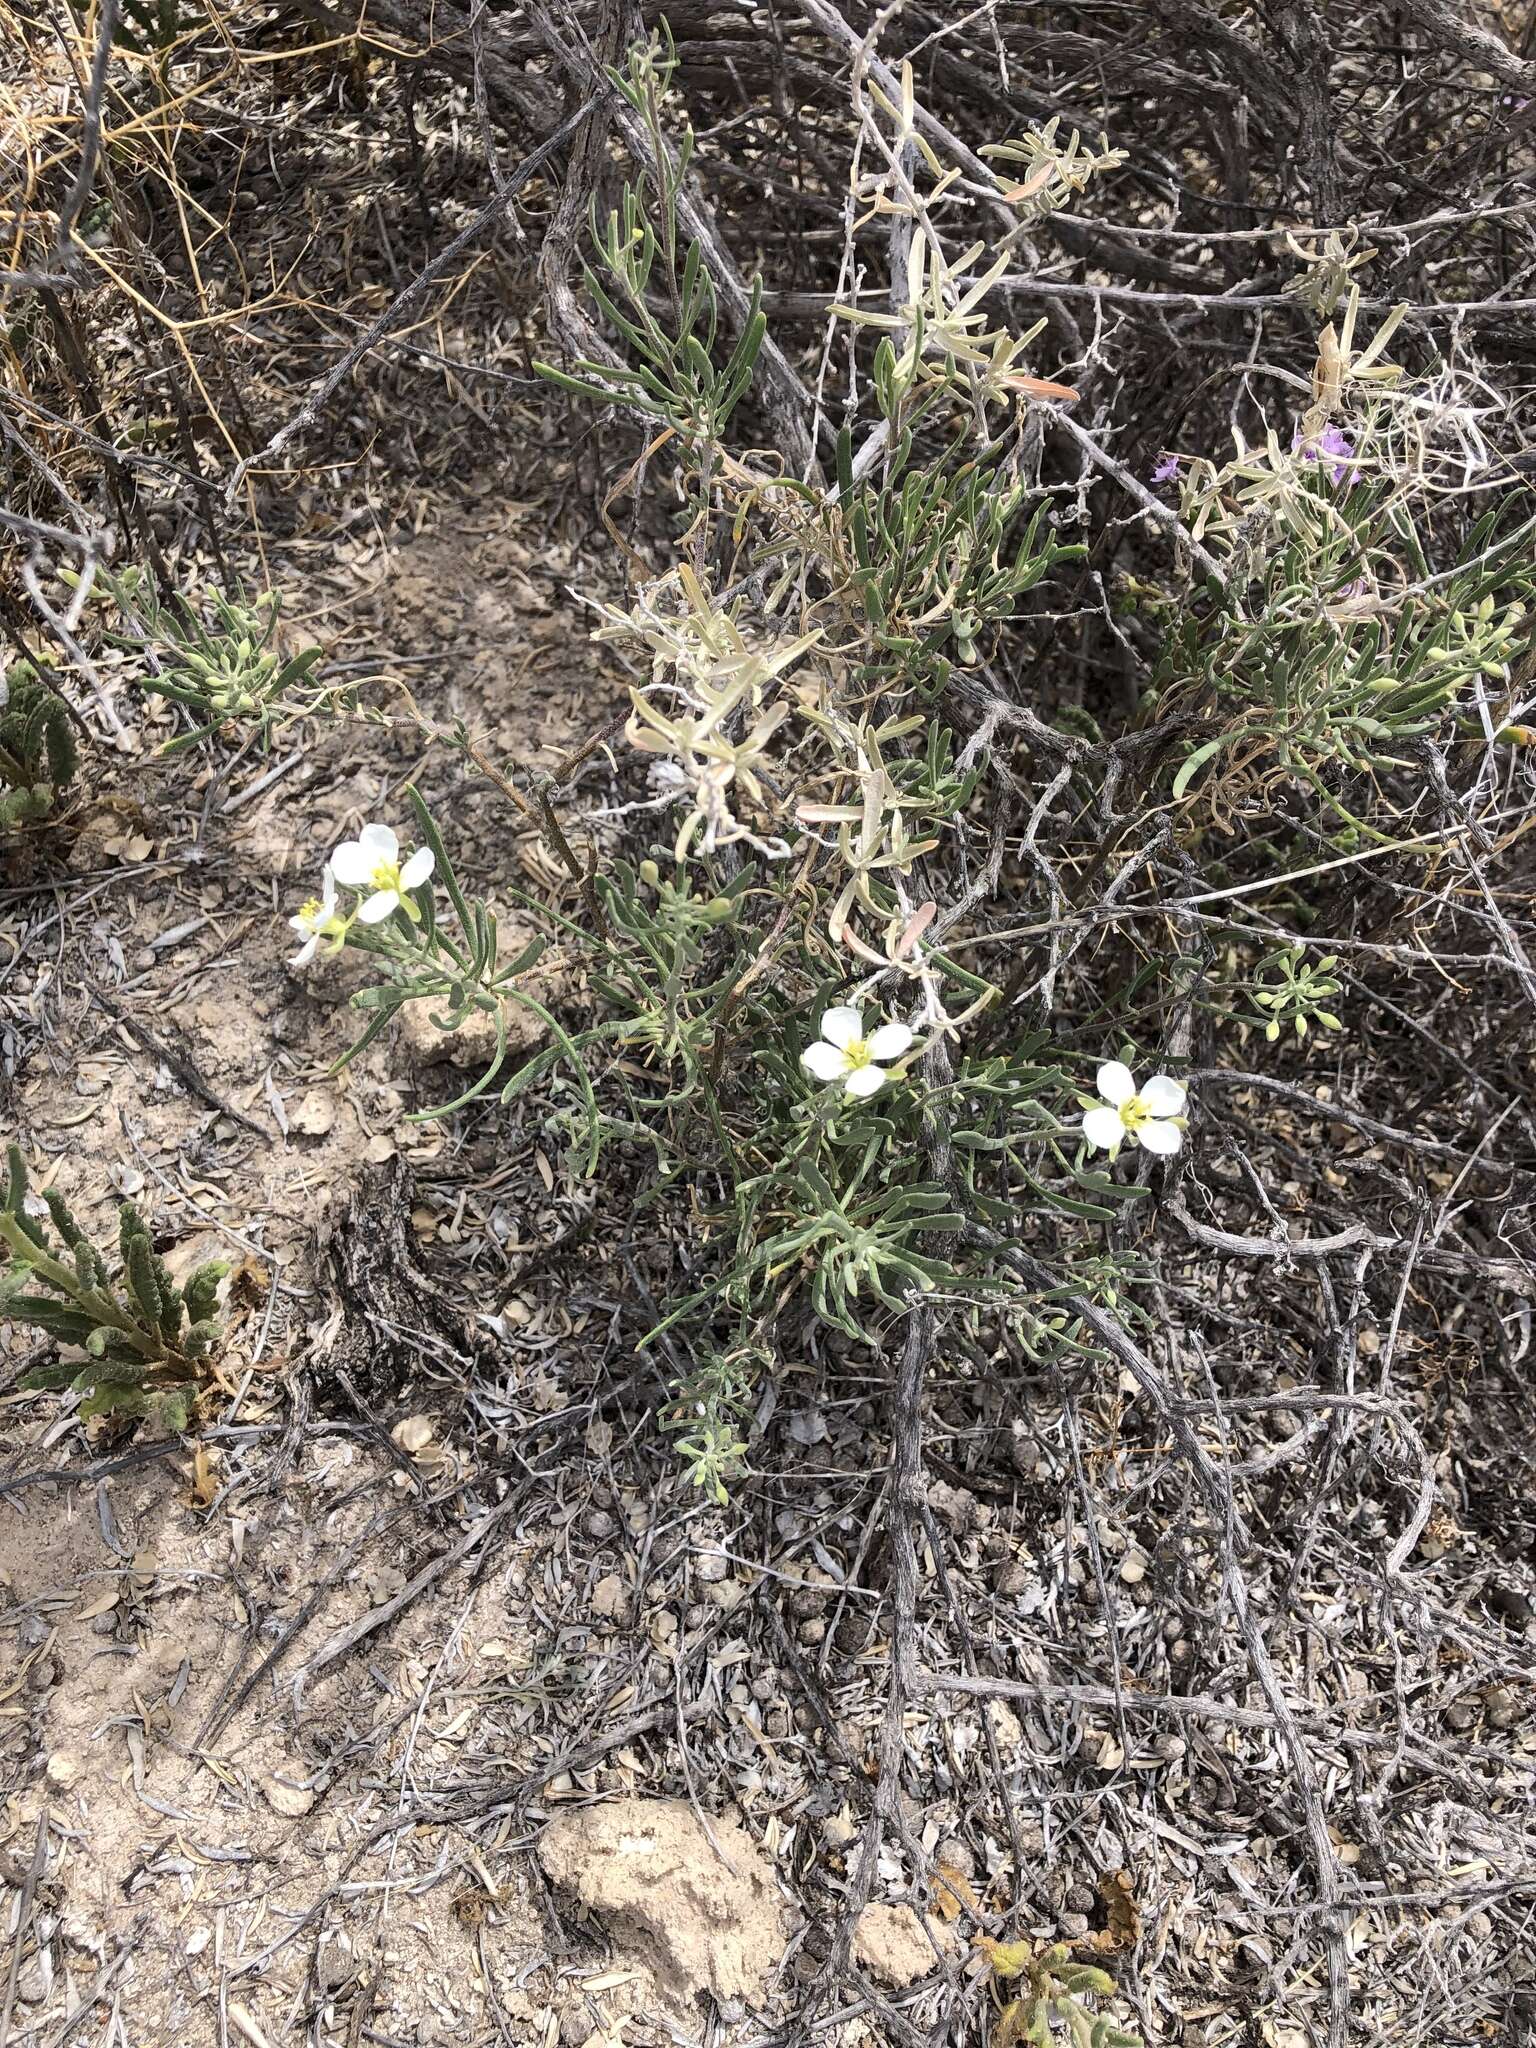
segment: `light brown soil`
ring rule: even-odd
[[[95,1998],[94,2038],[110,2009],[135,2043],[213,2044],[238,2035],[274,2043],[299,2038],[297,2015],[316,2009],[327,2040],[370,1986],[377,2025],[419,2040],[430,2015],[483,2032],[488,2011],[475,1928],[482,1923],[502,2003],[515,1994],[517,1972],[540,1953],[538,1922],[512,1864],[486,1874],[431,1830],[387,1828],[415,1786],[496,1737],[528,1667],[514,1627],[522,1593],[520,1561],[502,1558],[477,1586],[449,1576],[438,1605],[416,1608],[367,1661],[304,1687],[302,1657],[403,1584],[417,1540],[408,1514],[377,1509],[390,1484],[377,1457],[319,1434],[303,1450],[274,1505],[254,1518],[195,1507],[189,1473],[163,1467],[102,1482],[94,1498],[37,1489],[0,1529],[7,1614],[21,1653],[7,1708],[11,1877],[30,1871],[35,1844],[45,1853],[14,2019],[55,2024],[83,1998]],[[325,1592],[291,1654],[221,1730],[203,1739],[207,1719],[290,1628],[316,1586]],[[356,1562],[338,1583],[324,1581],[341,1548]]]
[[[457,1496],[451,1409],[426,1355],[385,1416],[294,1415],[291,1378],[328,1339],[317,1242],[364,1170],[401,1152],[424,1175],[444,1153],[441,1127],[404,1125],[401,1111],[460,1088],[433,1033],[400,1029],[337,1079],[326,1072],[349,1038],[343,998],[364,979],[350,964],[293,971],[285,922],[331,845],[369,816],[401,817],[400,782],[423,769],[424,739],[397,697],[395,726],[303,730],[277,749],[293,765],[261,793],[267,762],[243,762],[214,800],[202,850],[190,852],[185,787],[141,755],[76,808],[53,968],[22,969],[6,990],[31,1027],[6,1119],[99,1237],[125,1194],[151,1218],[174,1266],[218,1253],[232,1260],[231,1343],[205,1417],[218,1444],[199,1473],[188,1450],[98,1434],[88,1451],[56,1401],[12,1392],[0,1541],[0,1619],[17,1651],[2,1733],[11,1794],[2,1846],[22,1941],[8,2039],[47,2038],[74,2012],[97,2040],[113,2017],[141,2048],[297,2041],[474,2040],[510,2023],[528,2040],[583,2039],[649,1986],[637,1971],[589,1992],[582,1972],[555,1968],[523,1857],[408,1818],[441,1782],[519,1780],[530,1760],[515,1728],[538,1685],[523,1624],[536,1555],[501,1529],[477,1545],[475,1511]],[[328,554],[326,577],[289,609],[295,638],[344,615],[348,632],[327,651],[381,655],[439,731],[462,721],[492,756],[556,761],[616,702],[550,556],[518,540],[521,507],[493,504],[390,546]],[[550,887],[547,850],[493,795],[460,789],[441,749],[426,763],[444,829],[472,887],[509,875]],[[306,1668],[457,1543],[466,1557],[316,1676]],[[544,1303],[513,1296],[504,1326],[528,1335],[520,1371],[545,1372]],[[381,1440],[402,1414],[435,1424],[415,1458]],[[424,1244],[453,1229],[430,1203],[412,1221]],[[551,1220],[529,1205],[524,1237]],[[94,1449],[98,1479],[74,1484]],[[15,1332],[17,1362],[39,1348]]]

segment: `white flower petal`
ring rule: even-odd
[[[883,1069],[872,1065],[865,1065],[849,1072],[844,1083],[846,1093],[857,1098],[870,1097],[881,1088],[887,1077]]]
[[[330,868],[337,881],[347,887],[360,888],[369,886],[376,862],[360,841],[350,841],[337,846],[330,863]]]
[[[1118,1108],[1130,1100],[1136,1091],[1134,1078],[1128,1067],[1120,1061],[1110,1061],[1100,1066],[1095,1079],[1098,1091],[1105,1101]]]
[[[902,1022],[889,1022],[878,1027],[870,1036],[867,1042],[871,1058],[880,1061],[892,1061],[898,1059],[906,1052],[913,1042],[913,1032]]]
[[[401,880],[405,888],[414,888],[425,882],[433,872],[435,864],[435,856],[430,848],[421,848],[411,855],[401,870]]]
[[[858,1009],[850,1006],[838,1006],[826,1010],[820,1019],[819,1028],[821,1037],[835,1047],[844,1048],[862,1036],[862,1015]]]
[[[817,1042],[808,1047],[801,1055],[802,1064],[819,1080],[828,1081],[839,1079],[849,1071],[849,1061],[847,1055],[834,1045],[824,1042]]]
[[[1149,1080],[1141,1091],[1141,1100],[1151,1115],[1162,1119],[1182,1115],[1186,1102],[1186,1091],[1181,1083],[1165,1075],[1157,1075]]]
[[[362,829],[359,843],[376,864],[381,861],[396,862],[399,851],[399,842],[396,833],[386,824],[370,823]]]
[[[314,957],[319,944],[319,935],[312,932],[297,953],[291,957],[288,964],[295,968],[307,965]],[[299,923],[297,919],[289,921],[295,924]]]
[[[389,917],[399,905],[401,899],[393,889],[375,893],[363,903],[358,912],[359,921],[367,925],[380,923]]]
[[[1183,1132],[1176,1123],[1150,1119],[1137,1127],[1134,1134],[1139,1143],[1152,1153],[1163,1156],[1171,1156],[1180,1150],[1183,1140]]]
[[[323,871],[321,904],[323,912],[328,915],[335,911],[337,903],[337,889],[336,878],[331,864],[327,863]]]
[[[1082,1121],[1083,1134],[1090,1145],[1107,1150],[1116,1150],[1124,1140],[1126,1132],[1117,1110],[1111,1107],[1095,1107],[1086,1112]]]

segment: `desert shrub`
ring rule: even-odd
[[[635,814],[670,818],[670,837],[634,860],[615,854],[595,874],[586,931],[599,1017],[565,1031],[501,1085],[503,1103],[561,1075],[548,1114],[590,1174],[613,1138],[642,1144],[652,1157],[643,1208],[689,1204],[698,1236],[690,1283],[660,1305],[649,1341],[674,1333],[696,1363],[670,1412],[694,1478],[716,1492],[741,1453],[736,1431],[751,1365],[802,1318],[876,1349],[922,1295],[1010,1321],[1027,1347],[1054,1349],[1080,1341],[1081,1324],[1021,1286],[993,1256],[993,1235],[1032,1213],[1068,1224],[1094,1290],[1105,1284],[1092,1231],[1141,1191],[1106,1172],[1100,1150],[1181,1137],[1182,1089],[1165,1080],[1159,1120],[1126,1084],[1106,1149],[1086,1139],[1079,1082],[1044,1031],[1007,1013],[1000,984],[959,957],[974,900],[939,907],[984,776],[976,749],[959,753],[941,707],[957,675],[981,666],[1034,592],[1082,556],[1024,473],[1029,403],[1066,389],[1023,368],[1026,339],[992,326],[982,301],[1000,263],[974,248],[946,256],[931,225],[913,229],[901,317],[845,315],[869,368],[850,391],[826,483],[804,482],[772,456],[728,437],[767,333],[755,295],[728,343],[701,246],[678,235],[677,202],[693,143],[666,130],[672,59],[657,38],[635,47],[613,80],[643,123],[651,155],[610,216],[592,219],[591,302],[630,360],[584,361],[550,379],[584,397],[641,412],[671,437],[684,544],[625,604],[601,603],[598,635],[640,658],[627,732],[649,775]],[[321,895],[298,914],[303,956],[346,944],[369,952],[385,978],[364,996],[367,1044],[405,1001],[438,1004],[437,1023],[533,1000],[516,982],[535,956],[499,963],[490,910],[460,893],[439,831],[414,797],[424,850],[403,863],[394,833],[376,825],[334,860]],[[884,106],[885,193],[924,219],[950,180],[932,151],[919,155],[926,193],[911,183],[912,107]],[[1067,190],[1103,162],[1046,135],[1034,151]],[[506,1033],[499,1020],[496,1059],[471,1096],[499,1079]],[[438,917],[435,884],[446,887],[452,918]]]
[[[538,949],[502,963],[488,906],[464,899],[427,808],[413,796],[426,853],[401,867],[392,833],[375,827],[379,872],[340,877],[365,892],[344,910],[333,885],[300,916],[306,944],[362,946],[382,968],[364,1044],[404,1002],[428,1002],[449,1031],[476,1007],[498,1018],[494,1063],[455,1108],[499,1082],[503,1104],[536,1087],[578,1173],[593,1174],[615,1140],[650,1160],[634,1198],[642,1214],[687,1216],[691,1250],[644,1343],[675,1340],[691,1363],[666,1414],[695,1481],[718,1495],[739,1463],[753,1372],[812,1327],[882,1356],[919,1299],[1045,1363],[1097,1353],[1105,1303],[1133,1326],[1143,1314],[1136,1260],[1106,1248],[1105,1231],[1147,1185],[1114,1170],[1122,1150],[1171,1157],[1186,1131],[1184,1085],[1161,1071],[1138,1087],[1133,1067],[1180,1065],[1190,1005],[1258,1027],[1267,1043],[1342,1028],[1327,931],[1268,949],[1237,925],[1146,955],[1098,1001],[1095,1046],[1065,1040],[1051,1006],[1056,948],[1022,1018],[1007,923],[1018,893],[1003,874],[1016,786],[987,747],[998,730],[1022,731],[1050,777],[1032,804],[1023,846],[1056,897],[1054,860],[1089,858],[1070,838],[1047,858],[1036,836],[1053,800],[1072,792],[1107,820],[1126,780],[1178,816],[1186,874],[1199,851],[1217,892],[1416,842],[1425,825],[1458,830],[1446,760],[1504,728],[1489,700],[1523,641],[1532,585],[1528,507],[1518,493],[1466,511],[1476,421],[1431,365],[1412,376],[1386,357],[1397,313],[1363,340],[1350,252],[1300,249],[1302,300],[1326,316],[1306,407],[1256,447],[1163,460],[1161,481],[1179,480],[1180,554],[1169,582],[1122,592],[1154,644],[1151,684],[1118,739],[1069,706],[1053,719],[1001,688],[996,671],[1041,643],[1084,557],[1063,494],[1040,481],[1033,409],[1072,401],[1072,388],[1025,366],[1041,331],[996,324],[991,300],[1009,251],[950,244],[940,223],[957,172],[923,136],[911,75],[863,102],[862,220],[896,223],[869,245],[891,312],[835,302],[846,384],[824,389],[826,469],[752,444],[747,406],[773,345],[756,281],[726,328],[706,246],[680,226],[695,140],[678,112],[671,47],[654,35],[610,75],[636,120],[638,161],[611,212],[593,208],[585,279],[599,350],[543,374],[574,397],[636,417],[668,457],[680,540],[624,601],[597,600],[597,636],[638,663],[626,736],[646,766],[645,790],[619,813],[632,837],[586,879],[587,918],[546,928],[588,950],[598,1015],[568,1028],[541,1009],[551,1042],[504,1080],[505,1016]],[[989,203],[1022,224],[1042,190],[1064,205],[1122,159],[1046,127],[991,154],[1030,167],[1022,185],[999,175]],[[1052,1285],[1009,1247],[1050,1246]]]
[[[808,1487],[860,1539],[828,1626],[778,1639],[777,1579],[759,1580],[747,1640],[788,1661],[829,1742],[858,1725],[841,1685],[879,1666],[887,1709],[863,1850],[842,1865],[794,1827],[820,1910],[925,1859],[906,1825],[910,1792],[984,1790],[980,1748],[955,1742],[934,1776],[908,1736],[950,1678],[1028,1702],[1029,1762],[986,1741],[1019,1893],[1030,1888],[1020,1792],[1047,1807],[1046,1869],[1121,1852],[1152,1909],[1059,1941],[985,1941],[999,2041],[1113,2046],[1111,1953],[1150,2036],[1185,2018],[1430,2041],[1498,2031],[1519,1909],[1466,1859],[1520,1846],[1493,1736],[1451,1754],[1445,1731],[1516,1725],[1519,1503],[1466,1389],[1528,1374],[1532,584],[1530,64],[1504,10],[1455,5],[937,9],[788,4],[655,12],[371,0],[365,16],[185,0],[44,9],[20,0],[20,59],[0,82],[0,627],[16,651],[0,821],[41,825],[78,733],[99,743],[106,804],[199,817],[194,849],[266,914],[277,879],[233,869],[245,797],[306,834],[297,761],[394,790],[285,909],[310,998],[336,1006],[335,1065],[403,1117],[402,1019],[490,1045],[469,1086],[410,1099],[503,1188],[533,1159],[552,1206],[578,1209],[605,1313],[639,1355],[575,1383],[528,1484],[576,1459],[570,1422],[647,1401],[712,1525],[743,1533]],[[465,515],[482,487],[537,505],[534,578],[575,571],[599,647],[572,750],[545,772],[515,693],[463,691],[438,617],[425,655],[387,645],[353,567]],[[215,1346],[212,1280],[183,1304],[131,1207],[111,1259],[16,1180],[4,1217],[12,1316],[69,1354],[29,1379],[115,1415],[189,1423]],[[463,1325],[507,1335],[483,1279],[575,1278],[565,1233],[532,1249],[491,1226],[422,1251]],[[89,938],[67,932],[63,834],[31,832],[63,963],[137,979],[110,921],[137,860],[91,874]],[[0,1024],[0,1088],[51,1046],[69,988],[30,961]],[[345,1307],[421,1301],[407,1227],[442,1191],[430,1170]],[[1172,1910],[1163,1849],[1129,1809],[1168,1788],[1199,1861],[1197,1888]],[[228,1098],[123,998],[109,1014],[218,1118]],[[796,1457],[799,1394],[834,1414],[828,1457],[754,1486],[749,1464]],[[1406,1996],[1370,1926],[1406,1897],[1426,1962]],[[435,1515],[515,1498],[497,1461],[420,1493]],[[1167,1930],[1215,1895],[1263,1972]],[[687,1789],[686,1688],[715,1639],[684,1607],[670,1673]],[[337,627],[326,653],[288,634],[278,583]],[[1263,1833],[1230,1914],[1234,1816]],[[1003,1909],[997,1866],[961,1909],[1046,1932]],[[292,988],[271,1025],[286,1057],[311,1022]],[[992,1568],[999,1538],[1035,1582],[1018,1603]],[[280,1332],[302,1291],[274,1279],[267,1314]],[[1099,1540],[1140,1530],[1117,1579]],[[848,1648],[862,1598],[880,1631]]]
[[[1052,118],[969,151],[922,105],[914,72],[858,71],[841,290],[829,295],[814,403],[776,332],[763,278],[740,281],[689,195],[700,167],[674,47],[664,29],[635,42],[610,74],[628,154],[611,204],[591,194],[578,346],[537,366],[554,391],[642,435],[673,539],[640,556],[627,594],[595,593],[596,636],[630,663],[631,793],[598,821],[591,865],[575,855],[550,787],[495,775],[582,889],[579,916],[514,891],[505,905],[541,934],[503,957],[498,908],[460,886],[447,821],[411,791],[413,856],[382,819],[340,850],[293,921],[301,964],[346,948],[370,959],[355,1059],[411,1004],[449,1033],[480,1015],[495,1029],[487,1070],[438,1116],[489,1098],[533,1103],[586,1176],[624,1147],[644,1158],[637,1213],[687,1219],[692,1249],[656,1308],[650,1337],[689,1359],[665,1418],[711,1491],[738,1460],[750,1375],[805,1329],[881,1352],[920,1298],[1047,1361],[1094,1351],[1083,1303],[1139,1317],[1139,1270],[1110,1229],[1147,1187],[1115,1162],[1181,1147],[1193,1017],[1289,1045],[1343,1027],[1328,909],[1303,884],[1368,850],[1393,851],[1464,829],[1457,783],[1473,754],[1521,735],[1513,673],[1530,633],[1530,493],[1489,490],[1487,428],[1498,409],[1410,336],[1401,308],[1367,314],[1357,276],[1376,256],[1353,232],[1290,236],[1288,295],[1317,337],[1312,378],[1284,374],[1258,434],[1165,452],[1139,498],[1169,552],[1102,579],[1091,550],[1083,483],[1042,460],[1045,423],[1075,435],[1068,322],[1014,319],[1018,254],[1030,232],[1102,201],[1134,154]],[[157,572],[95,565],[71,587],[147,689],[186,713],[168,752],[220,740],[263,745],[303,720],[386,716],[365,691],[328,681],[318,648],[288,649],[275,595],[175,594]],[[1114,897],[1137,866],[1204,899],[1296,879],[1285,901],[1301,933],[1181,915],[1156,942],[1121,937]],[[1060,637],[1096,615],[1146,673],[1117,722],[1051,681]],[[548,942],[584,950],[594,1015],[562,1018],[529,978]],[[1065,876],[1100,876],[1095,919],[1064,939]],[[507,1072],[515,1010],[535,1018],[547,1042]],[[1025,1243],[1050,1251],[1052,1286],[1011,1255]],[[477,772],[489,765],[465,734],[437,732]],[[124,28],[146,51],[160,31],[136,14]]]

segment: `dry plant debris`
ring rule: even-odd
[[[0,1127],[97,1244],[127,1203],[168,1286],[230,1268],[195,1407],[143,1427],[27,1385],[80,1360],[19,1320],[4,1332],[1,2046],[783,2045],[1135,2039],[1182,2048],[1523,2041],[1536,2029],[1536,1465],[1530,1416],[1536,445],[1536,53],[1529,10],[1477,0],[1111,7],[515,4],[17,0],[0,44]],[[376,822],[420,848],[412,788],[436,837],[433,876],[321,893],[326,861]],[[349,1066],[337,1067],[380,973],[423,979]],[[1092,1105],[1122,1118],[1122,1146],[1081,1144]]]

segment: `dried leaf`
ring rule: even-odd
[[[932,1904],[935,1914],[941,1921],[951,1922],[957,1919],[963,1910],[975,1911],[979,1910],[977,1897],[967,1877],[955,1867],[940,1861],[935,1867]]]
[[[192,1500],[195,1507],[205,1509],[211,1506],[218,1493],[217,1464],[218,1454],[205,1445],[199,1444],[194,1452],[192,1476]]]
[[[1107,1926],[1089,1937],[1087,1945],[1101,1953],[1114,1953],[1133,1947],[1140,1938],[1140,1914],[1134,1895],[1132,1874],[1127,1868],[1100,1876],[1098,1889],[1107,1911]]]
[[[434,1433],[434,1424],[430,1418],[418,1415],[406,1417],[396,1424],[391,1433],[391,1438],[396,1447],[410,1456],[418,1456],[432,1440]]]

